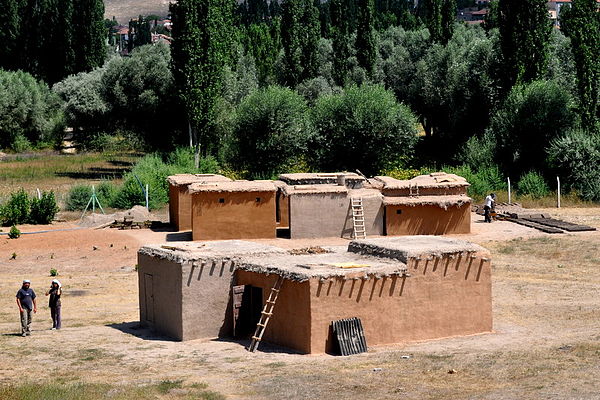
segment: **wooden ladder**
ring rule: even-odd
[[[354,239],[366,239],[366,235],[365,220],[362,198],[351,198],[351,202],[353,221],[353,231]]]
[[[248,351],[253,352],[257,349],[261,341],[267,325],[273,313],[273,310],[281,289],[282,284],[284,279],[283,276],[279,275],[273,287],[261,313],[261,316],[258,323],[250,345],[248,348]]]

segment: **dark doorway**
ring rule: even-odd
[[[251,285],[241,285],[232,287],[233,303],[233,336],[237,338],[246,338],[252,335],[260,318],[263,307],[263,289],[259,287],[255,287]]]

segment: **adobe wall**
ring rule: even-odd
[[[446,209],[433,205],[418,205],[414,206],[396,205],[385,205],[386,235],[390,236],[405,235],[432,235],[453,234],[470,233],[471,215],[470,208],[470,204],[464,204],[459,207],[455,206],[451,206]]]
[[[178,231],[186,231],[192,229],[192,219],[191,215],[192,209],[192,200],[191,195],[187,190],[187,185],[183,185],[177,186],[173,185],[169,185],[169,203],[170,223],[174,225]]]
[[[278,201],[279,205],[280,221],[277,227],[284,228],[289,228],[289,197],[282,192],[280,192]]]
[[[179,201],[179,197],[177,187],[169,183],[169,220],[170,224],[174,226],[179,231],[179,211],[178,207]]]
[[[190,263],[184,263],[181,268],[182,286],[181,285],[183,322],[182,327],[182,340],[190,340],[202,338],[212,338],[231,335],[232,327],[231,289],[234,266],[233,262],[227,259],[210,259],[202,262]]]
[[[263,336],[265,341],[300,351],[304,353],[311,353],[310,341],[311,323],[310,290],[308,281],[300,282],[285,280],[283,284],[271,318]],[[268,297],[278,275],[269,275],[241,270],[236,270],[236,285],[250,285],[263,288],[263,307]]]
[[[409,277],[396,276],[379,278],[348,280],[333,278],[326,280],[310,279],[311,305],[311,353],[332,352],[333,345],[329,330],[332,321],[346,318],[357,317],[361,318],[368,346],[406,342],[488,332],[492,330],[491,280],[491,264],[488,254],[478,254],[477,258],[446,256],[429,260],[409,261]]]
[[[160,334],[179,340],[184,340],[182,319],[181,272],[181,265],[175,262],[138,253],[138,273],[140,316],[140,325],[151,327]]]
[[[467,186],[446,186],[437,188],[433,187],[424,187],[412,186],[412,194],[410,188],[397,189],[383,188],[381,193],[385,196],[389,196],[391,197],[400,196],[405,197],[410,195],[414,195],[417,191],[419,196],[434,195],[454,195],[467,194]]]
[[[290,219],[290,235],[292,239],[303,238],[338,237],[351,238],[353,233],[352,211],[350,205],[350,199],[346,193],[313,193],[309,194],[294,194],[289,197]],[[363,197],[363,206],[365,217],[365,226],[367,235],[382,235],[384,226],[382,198],[373,196],[371,197]]]
[[[201,192],[192,194],[192,222],[193,240],[215,240],[271,238],[276,238],[276,213],[275,192]],[[256,202],[256,198],[260,198],[260,202]],[[218,202],[223,198],[223,203]]]

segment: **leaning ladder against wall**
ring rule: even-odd
[[[366,235],[365,220],[362,198],[351,198],[351,204],[353,220],[353,233],[354,239],[366,239]]]

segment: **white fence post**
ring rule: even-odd
[[[148,188],[149,188],[148,184],[146,184],[145,197],[145,201],[147,210],[149,211],[149,201]]]
[[[508,203],[511,203],[511,184],[510,179],[511,178],[507,177],[508,189]]]
[[[560,208],[561,206],[561,191],[560,180],[558,176],[557,177],[557,208]]]

